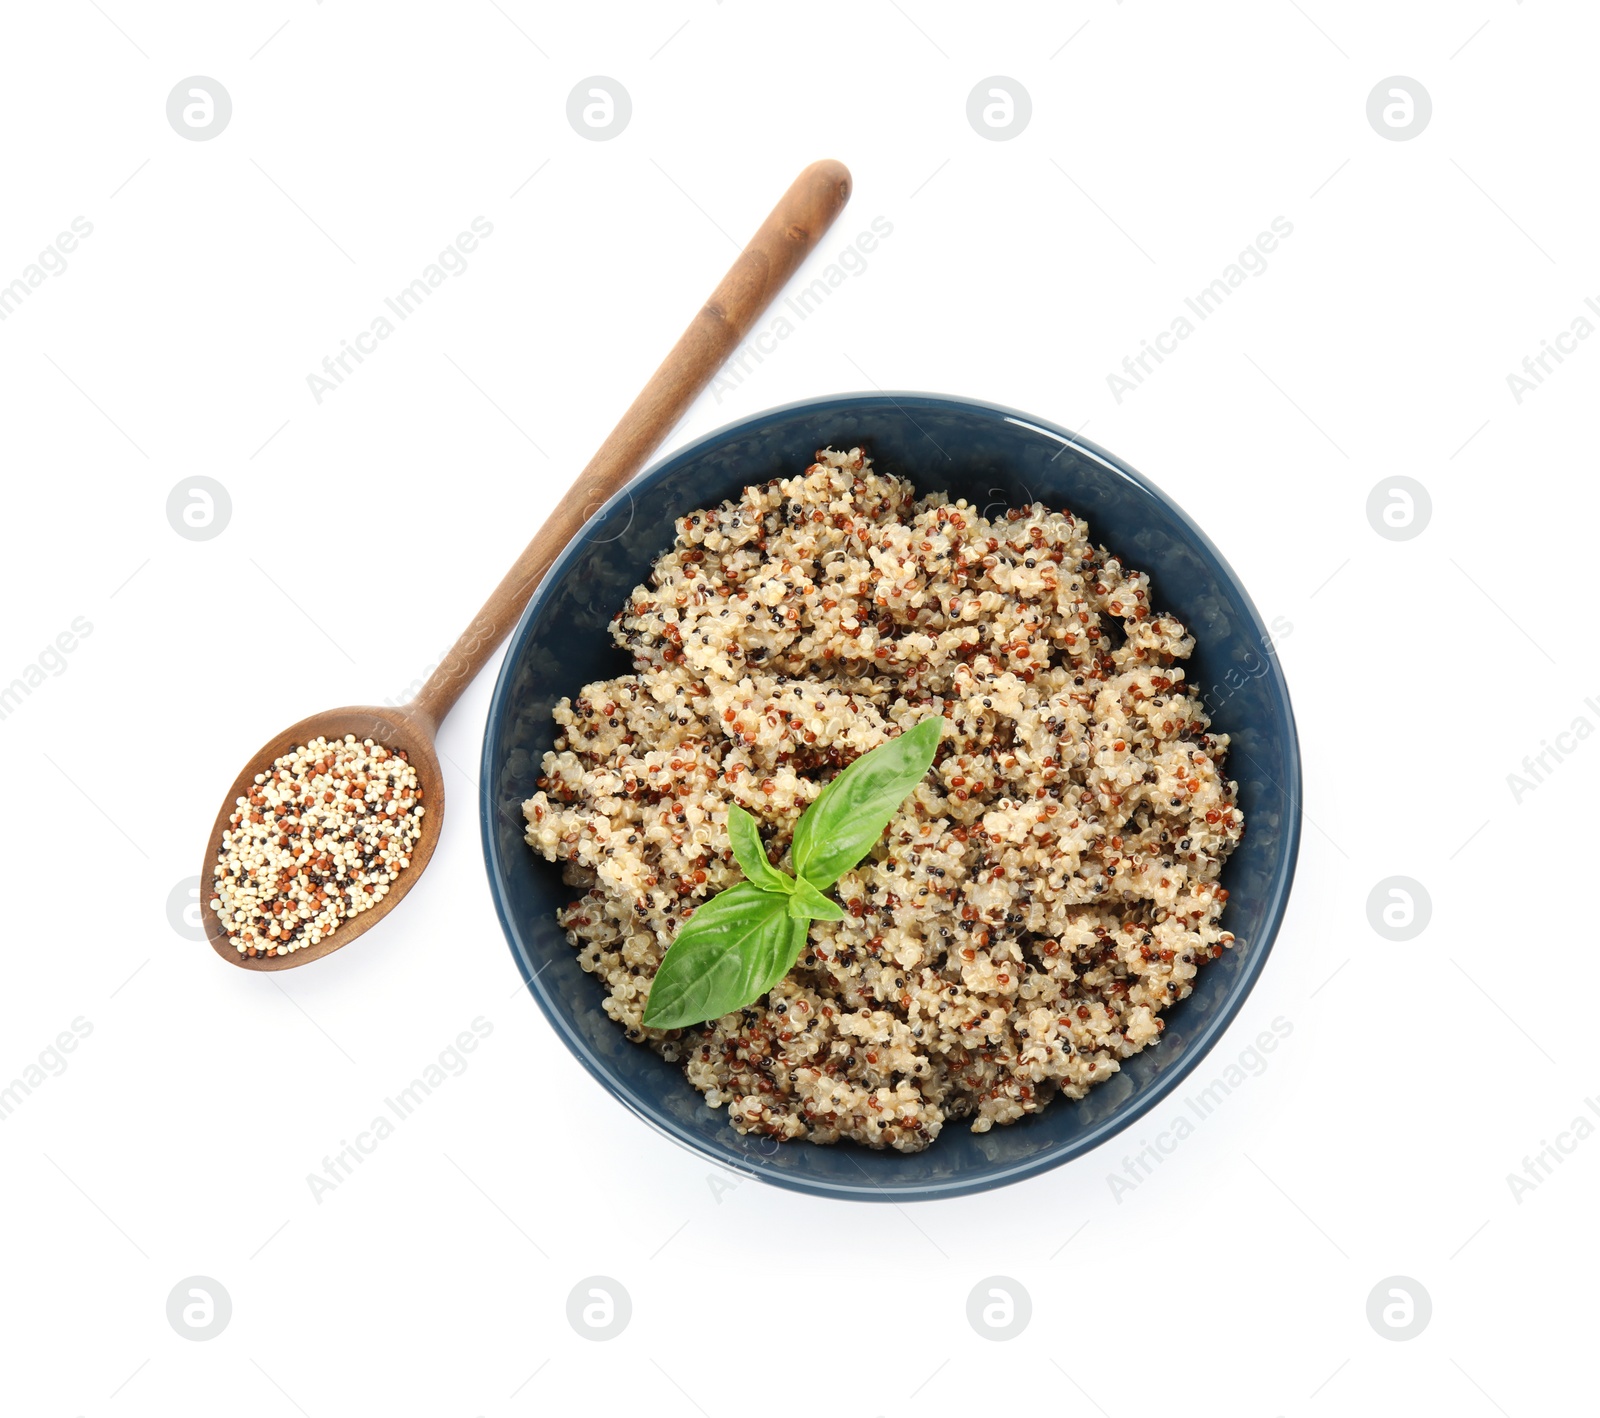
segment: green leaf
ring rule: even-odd
[[[739,882],[698,907],[669,948],[653,980],[642,1023],[653,1029],[677,1029],[714,1019],[758,1000],[788,973],[805,942],[807,923],[794,921],[787,913],[787,895],[763,890],[749,882]]]
[[[728,832],[735,859],[749,882],[766,891],[788,894],[794,890],[795,880],[771,865],[761,841],[756,818],[736,803],[730,805],[728,811]]]
[[[679,1029],[718,1018],[757,1001],[785,977],[805,947],[811,919],[842,920],[845,912],[823,892],[870,851],[899,807],[925,775],[937,751],[944,720],[935,715],[858,758],[823,790],[797,823],[793,847],[798,880],[774,868],[767,857],[755,818],[736,803],[728,807],[728,831],[733,853],[747,879],[719,893],[695,910],[668,950],[652,982],[642,1023],[652,1029]]]
[[[824,895],[808,881],[801,879],[794,883],[794,888],[788,902],[788,911],[792,918],[803,920],[817,919],[835,921],[843,919],[846,914],[839,905]]]
[[[926,774],[935,757],[944,721],[937,715],[922,720],[912,729],[862,755],[834,779],[804,813],[796,827],[792,852],[797,876],[824,890],[862,860],[876,843],[900,805]]]
[[[794,967],[805,947],[809,933],[809,920],[795,918],[791,915],[788,920],[789,937],[785,945],[786,962],[776,978],[766,989],[769,990],[783,979]]]

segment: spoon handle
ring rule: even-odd
[[[807,167],[791,185],[654,374],[408,708],[435,729],[516,622],[549,567],[592,514],[633,478],[832,224],[850,196],[852,178],[839,161],[822,160]]]

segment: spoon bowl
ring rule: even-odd
[[[352,942],[384,918],[419,879],[439,840],[445,803],[443,776],[434,743],[434,725],[412,704],[401,707],[353,706],[324,710],[282,730],[255,753],[232,784],[211,828],[211,851],[201,876],[201,915],[206,938],[221,957],[247,970],[279,971],[319,959]],[[421,834],[409,855],[409,865],[399,872],[382,898],[371,908],[340,921],[336,929],[317,942],[284,954],[241,954],[229,937],[224,923],[212,906],[213,870],[223,834],[239,801],[254,785],[255,776],[269,771],[276,760],[320,736],[332,741],[349,735],[404,754],[416,773],[422,792]]]

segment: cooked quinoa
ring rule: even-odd
[[[739,1132],[920,1151],[955,1117],[979,1133],[1042,1109],[1057,1094],[1076,1099],[1162,1035],[1162,1010],[1189,994],[1201,963],[1231,945],[1218,873],[1245,828],[1223,765],[1228,736],[1214,733],[1180,666],[1195,644],[1181,623],[1150,604],[1149,579],[1094,543],[1083,519],[1036,504],[989,519],[965,503],[878,473],[861,449],[821,451],[803,475],[747,488],[739,499],[678,519],[674,544],[614,618],[613,636],[633,657],[635,672],[589,685],[553,711],[561,732],[525,809],[528,842],[584,893],[558,913],[583,967],[606,985],[605,1011],[632,1038],[671,1060]],[[727,804],[735,800],[757,816],[773,862],[786,871],[795,821],[840,767],[933,712],[946,720],[938,758],[870,855],[836,884],[845,920],[811,923],[808,944],[791,974],[756,1004],[690,1030],[650,1031],[640,1023],[654,974],[680,926],[697,905],[740,879],[726,832]]]

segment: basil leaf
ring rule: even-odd
[[[805,947],[809,933],[809,920],[793,918],[792,913],[788,921],[789,937],[785,945],[786,961],[781,971],[771,985],[765,988],[769,990],[782,980],[794,967]]]
[[[736,803],[728,808],[728,833],[734,855],[746,878],[697,908],[669,948],[652,983],[642,1022],[651,1029],[678,1029],[716,1019],[757,1001],[785,977],[805,947],[811,919],[841,920],[846,913],[822,892],[868,854],[903,801],[924,777],[936,755],[944,720],[932,715],[908,731],[862,755],[828,785],[797,823],[792,850],[799,878],[792,878],[770,865],[755,818]]]
[[[652,1029],[677,1029],[714,1019],[758,1000],[787,974],[805,941],[805,923],[789,919],[785,894],[764,891],[750,882],[739,882],[697,907],[669,948],[653,980],[642,1023]]]
[[[862,755],[833,780],[803,814],[795,830],[792,853],[797,876],[824,890],[863,859],[876,843],[900,805],[926,774],[935,757],[944,721],[937,715],[924,719],[912,729]]]
[[[738,804],[730,804],[728,810],[728,832],[735,859],[748,881],[768,892],[791,893],[795,886],[795,880],[771,865],[760,837],[756,819]]]
[[[791,918],[802,920],[817,919],[835,921],[843,919],[845,913],[839,905],[824,895],[808,881],[802,878],[795,882],[788,903],[788,910]]]

